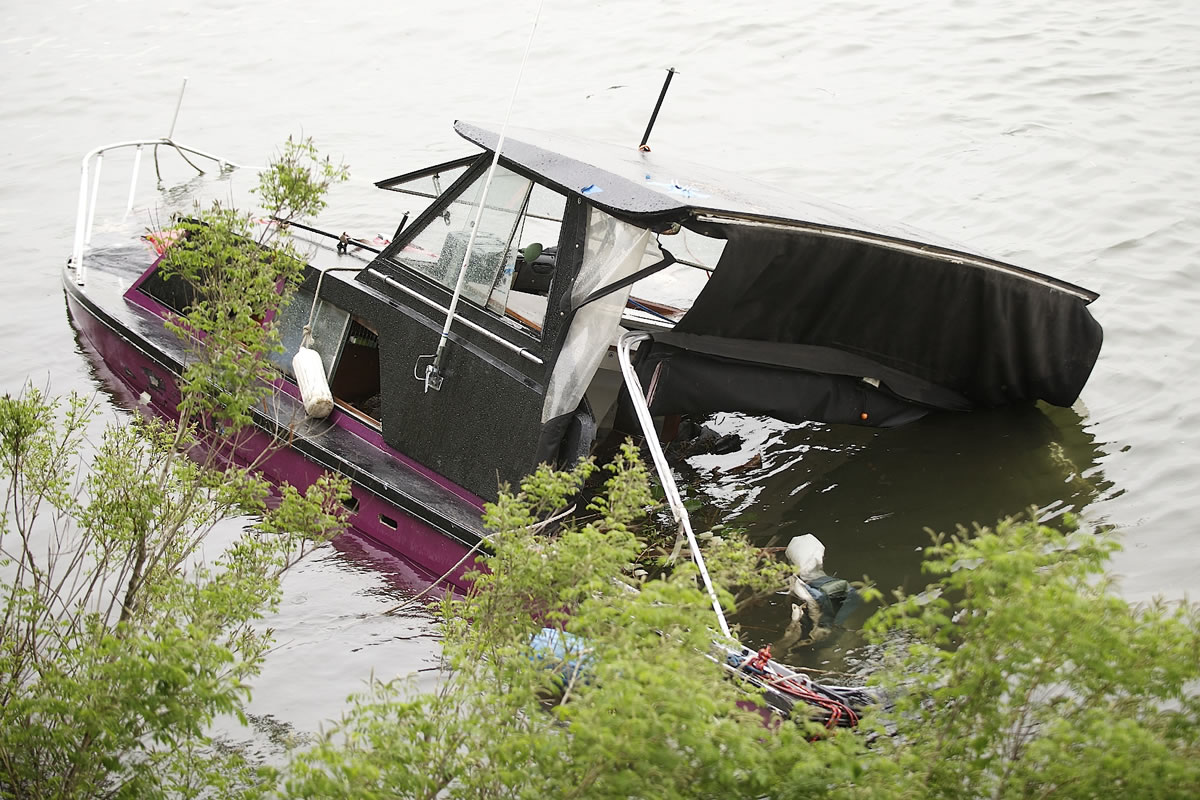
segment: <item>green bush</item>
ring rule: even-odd
[[[213,747],[206,731],[217,714],[240,714],[271,638],[253,625],[278,603],[280,575],[307,552],[345,528],[347,480],[326,475],[304,491],[284,485],[268,508],[269,483],[249,466],[230,466],[226,457],[236,445],[244,449],[251,410],[270,392],[265,354],[277,348],[275,332],[260,320],[289,296],[301,263],[289,247],[250,239],[248,218],[214,205],[178,223],[186,232],[164,259],[173,273],[203,285],[196,302],[171,324],[196,347],[180,382],[182,420],[177,426],[138,417],[127,423],[109,425],[95,445],[87,439],[97,410],[84,398],[49,399],[33,388],[0,398],[0,465],[6,485],[0,527],[0,796],[7,798],[184,797],[254,794],[269,787],[268,775],[246,764],[235,752]],[[259,184],[272,213],[283,216],[318,209],[325,188],[345,172],[317,160],[310,143],[289,144]],[[240,523],[241,531],[227,547],[206,559],[202,545],[221,522]]]
[[[887,773],[885,797],[984,797],[1009,798],[1200,797],[1200,717],[1196,693],[1200,670],[1200,611],[1190,603],[1132,606],[1115,594],[1104,572],[1116,542],[1098,534],[1064,533],[1036,522],[1033,511],[1027,518],[938,539],[926,552],[925,567],[938,581],[920,596],[902,597],[868,621],[874,640],[896,646],[879,680],[895,698],[895,708],[884,718],[897,734],[880,738],[869,759]]]
[[[1027,518],[938,539],[927,551],[926,567],[937,580],[921,595],[899,598],[868,621],[880,664],[874,682],[889,702],[872,710],[860,730],[831,733],[804,723],[764,726],[761,714],[744,707],[755,697],[727,679],[708,653],[714,634],[713,614],[689,564],[651,580],[632,569],[644,544],[635,521],[649,502],[644,469],[628,447],[612,469],[607,495],[589,509],[592,515],[539,530],[538,522],[561,511],[591,465],[564,474],[542,470],[487,510],[496,548],[470,597],[441,604],[445,676],[438,693],[414,696],[404,681],[378,682],[356,700],[340,726],[294,762],[284,784],[288,797],[535,797],[1021,798],[1200,797],[1196,680],[1200,675],[1200,628],[1196,608],[1187,604],[1132,607],[1113,593],[1103,573],[1115,543],[1098,534],[1064,534]],[[714,575],[744,577],[745,542],[730,541],[707,549]],[[573,633],[565,656],[554,657],[531,646],[532,638],[544,624]]]

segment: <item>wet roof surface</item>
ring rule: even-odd
[[[869,219],[850,208],[760,182],[746,176],[628,147],[595,142],[567,135],[510,127],[506,132],[502,156],[567,191],[584,197],[597,206],[618,214],[655,217],[679,221],[704,212],[788,222],[861,233],[919,245],[926,244],[975,256],[988,256],[962,244],[898,223]],[[462,137],[488,150],[494,150],[500,135],[491,128],[458,120],[454,128]]]

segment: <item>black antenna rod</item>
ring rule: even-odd
[[[643,152],[649,152],[650,149],[647,143],[672,79],[676,71],[673,67],[668,69],[666,78],[657,101],[638,149]]]

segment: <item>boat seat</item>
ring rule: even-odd
[[[539,254],[530,262],[525,260],[523,251],[518,251],[512,288],[515,291],[544,295],[548,294],[556,263],[556,247],[541,249]]]
[[[515,287],[509,293],[506,299],[505,315],[540,333],[546,313],[547,299],[546,295],[519,291]]]

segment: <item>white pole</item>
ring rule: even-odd
[[[85,245],[90,246],[96,207],[103,160],[103,153],[101,152],[96,157],[95,173],[93,177],[92,194],[91,196],[85,235]]]
[[[453,293],[445,322],[432,363],[427,366],[425,376],[426,391],[431,388],[439,389],[441,384],[440,369],[451,326],[463,288],[467,271],[489,190],[497,168],[500,155],[505,139],[508,125],[532,45],[544,0],[539,0],[538,6],[517,77],[485,182]]]
[[[76,282],[80,285],[84,285],[84,255],[85,243],[90,243],[92,225],[97,201],[102,154],[111,150],[136,146],[139,152],[135,157],[134,178],[131,182],[130,205],[132,204],[133,191],[140,160],[141,148],[146,145],[168,144],[176,148],[233,168],[241,168],[261,171],[262,167],[244,166],[207,152],[176,144],[165,139],[133,140],[103,145],[88,152],[81,161],[80,187],[78,201],[74,242],[70,265],[76,272]],[[89,164],[94,156],[97,161],[96,174],[93,186],[93,195],[90,199],[91,218],[89,218]]]
[[[90,153],[82,161],[76,225],[72,261],[76,274],[76,284],[84,285],[84,265],[83,261],[84,239],[87,218],[88,194],[88,162],[90,158]]]
[[[139,144],[136,149],[130,186],[126,210],[123,219],[127,217],[132,210],[134,202],[136,188],[139,172],[140,162],[143,152],[143,146]]]

